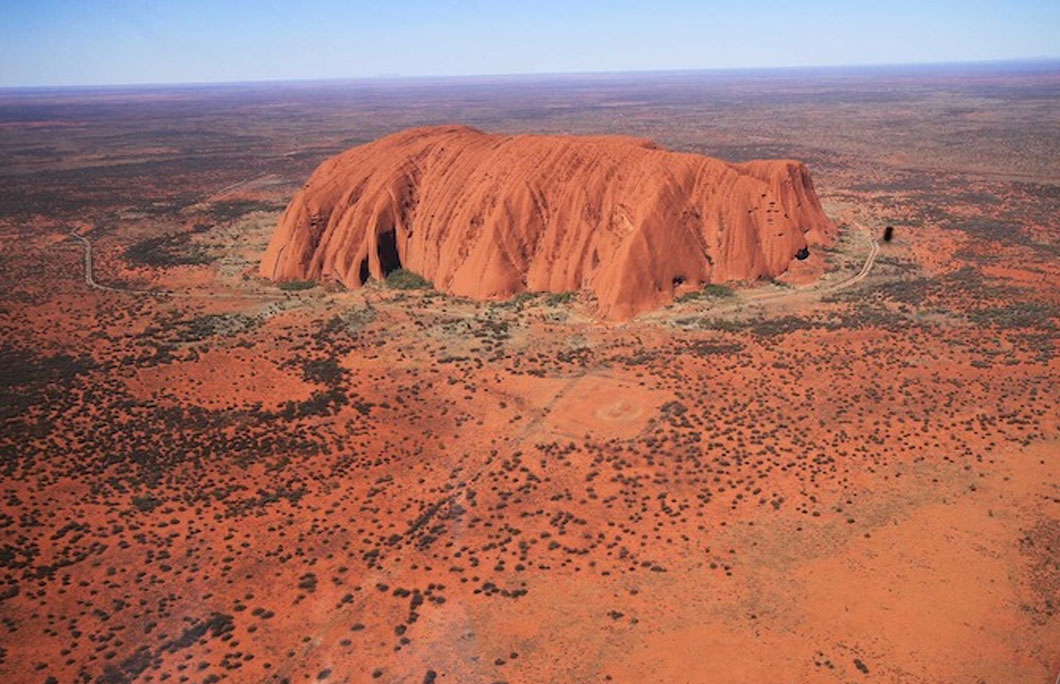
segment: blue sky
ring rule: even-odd
[[[875,0],[871,2],[824,0],[729,0],[725,2],[554,0],[390,0],[383,2],[308,0],[301,2],[227,0],[0,0],[0,86],[240,81],[245,80],[368,77],[382,75],[450,75],[904,63],[1060,57],[1060,0],[1015,0],[987,2],[976,0]]]

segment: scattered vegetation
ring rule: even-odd
[[[316,281],[310,280],[292,280],[288,281],[283,281],[278,284],[279,289],[290,292],[307,290],[313,288],[317,285]]]
[[[433,288],[432,284],[427,280],[421,276],[413,272],[403,268],[398,268],[387,274],[385,282],[387,287],[391,289],[402,290],[428,290]]]
[[[204,247],[189,240],[193,234],[204,232],[207,227],[200,225],[191,233],[176,233],[143,239],[127,247],[123,256],[129,263],[151,267],[168,267],[188,265],[202,265],[212,262]]]
[[[1047,286],[1056,266],[1046,245],[1057,225],[1060,191],[1048,186],[883,169],[865,194],[847,197],[901,228],[864,285],[837,292],[813,312],[783,306],[761,318],[690,312],[686,330],[672,331],[641,321],[621,326],[556,325],[543,307],[571,302],[575,293],[528,293],[489,305],[430,294],[366,298],[355,307],[319,307],[314,297],[276,298],[295,313],[263,324],[265,305],[83,292],[74,243],[41,251],[38,239],[5,242],[1,323],[8,342],[0,355],[0,469],[9,485],[0,495],[0,662],[13,682],[174,682],[364,680],[402,675],[421,651],[406,647],[437,621],[431,611],[449,601],[486,615],[509,611],[558,576],[630,587],[591,609],[626,629],[656,592],[632,592],[690,557],[722,592],[779,544],[799,549],[871,538],[910,500],[975,504],[975,489],[989,483],[991,514],[1023,497],[1030,507],[1052,506],[1056,492],[1004,498],[1011,448],[1056,433],[1057,298]],[[271,161],[238,127],[197,126],[195,108],[180,106],[190,125],[145,133],[123,123],[108,140],[115,154],[132,156],[142,144],[201,145],[208,154],[45,172],[9,153],[16,170],[0,193],[8,217],[99,213],[101,274],[118,256],[164,267],[195,256],[194,233],[171,234],[132,248],[132,256],[108,251],[137,214],[175,231],[207,190],[245,178],[247,168],[306,174],[330,148],[316,147]],[[1032,579],[1006,622],[1055,618],[1057,526],[1022,529],[1020,565]],[[848,167],[841,153],[777,139],[772,155],[802,157],[830,170],[830,194],[842,196],[866,166]],[[938,227],[961,229],[959,248],[929,271],[900,260],[902,244]],[[520,679],[518,653],[484,641],[483,682]],[[837,677],[878,671],[885,655],[814,656]],[[1014,149],[1030,175],[1050,150],[1037,126]],[[994,135],[945,147],[946,154],[987,155]],[[61,150],[34,149],[32,157],[74,163],[65,146],[79,144],[72,126]],[[316,634],[302,614],[332,626],[324,649],[306,647]],[[228,221],[254,206],[216,206],[215,218]],[[728,299],[729,288],[708,285],[692,297]],[[40,223],[9,221],[10,233],[40,231]],[[831,145],[855,145],[858,135],[819,136]],[[859,113],[895,102],[874,92]],[[48,107],[32,103],[26,120],[44,120]],[[55,138],[51,127],[27,127],[24,135]],[[842,118],[816,116],[812,126],[837,127]],[[326,118],[330,100],[320,98],[309,111]],[[972,186],[959,202],[947,202],[955,187]],[[976,121],[994,132],[1005,116]],[[733,514],[756,527],[723,525]],[[988,272],[983,254],[1007,265]],[[687,589],[673,572],[673,597]],[[1004,517],[1033,519],[1010,507]],[[1028,458],[1036,474],[1048,463]]]
[[[210,216],[216,222],[223,222],[230,221],[255,211],[275,211],[284,207],[270,202],[245,199],[235,199],[216,202],[210,206]]]
[[[721,284],[708,283],[698,290],[686,293],[676,298],[675,303],[683,303],[707,299],[723,299],[735,297],[734,289]]]

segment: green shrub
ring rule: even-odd
[[[152,496],[140,496],[134,495],[132,498],[132,503],[135,508],[142,512],[150,513],[151,512],[162,503],[162,502]]]
[[[539,294],[536,292],[525,291],[514,294],[509,300],[508,303],[516,307],[521,307],[537,298]]]
[[[432,289],[432,283],[421,276],[411,271],[400,268],[389,273],[386,277],[386,286],[392,289],[408,290],[423,289]]]
[[[681,296],[676,300],[678,303],[710,298],[729,298],[735,296],[734,292],[731,288],[724,285],[707,283],[700,290],[689,292]]]
[[[724,285],[707,283],[702,289],[702,291],[706,296],[715,297],[720,297],[724,298],[729,297],[733,297],[735,293],[731,288]]]
[[[316,282],[311,280],[304,281],[285,281],[278,284],[279,289],[286,291],[297,291],[310,289],[316,286]]]

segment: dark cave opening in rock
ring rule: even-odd
[[[359,267],[358,281],[359,285],[364,285],[370,276],[369,263],[368,257],[366,255],[361,261]]]
[[[396,244],[396,231],[391,230],[381,233],[378,237],[378,242],[377,246],[380,266],[384,278],[392,272],[402,268]]]

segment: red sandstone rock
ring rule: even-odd
[[[625,318],[671,301],[677,283],[715,283],[780,275],[800,250],[832,233],[805,166],[797,161],[755,161],[737,165],[701,155],[669,152],[646,140],[618,136],[592,137],[487,134],[461,125],[410,129],[352,149],[324,161],[288,206],[261,261],[260,274],[274,280],[310,279],[339,281],[353,289],[400,266],[422,275],[442,291],[477,298],[504,298],[523,291],[593,291],[606,318]]]

